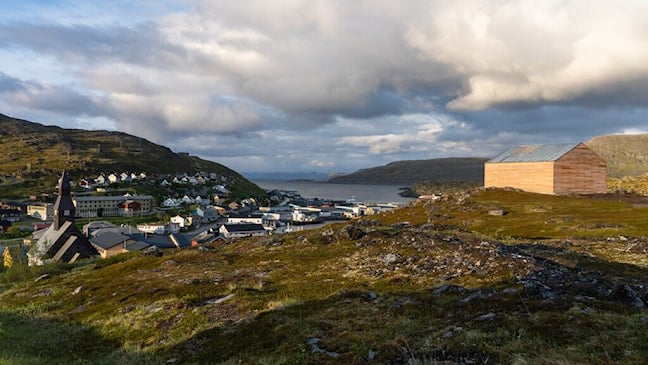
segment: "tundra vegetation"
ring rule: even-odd
[[[163,252],[163,256],[132,253],[68,265],[56,264],[34,268],[15,264],[0,275],[0,364],[93,364],[238,363],[273,364],[330,363],[477,364],[637,364],[648,358],[648,237],[648,210],[637,196],[560,197],[497,189],[470,189],[451,192],[434,201],[417,201],[402,209],[349,222],[331,224],[318,229]]]

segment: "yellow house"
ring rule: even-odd
[[[54,208],[53,204],[49,203],[36,203],[31,205],[28,205],[27,210],[27,215],[28,215],[34,218],[39,219],[43,221],[52,220],[54,213]]]
[[[586,145],[582,143],[574,144],[536,145],[521,146],[510,148],[485,163],[484,170],[484,187],[508,187],[517,188],[525,191],[549,194],[577,194],[602,193],[606,192],[607,167],[606,162],[602,158]]]

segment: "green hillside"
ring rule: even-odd
[[[70,171],[73,177],[78,178],[86,176],[93,177],[100,173],[123,172],[145,172],[149,175],[182,172],[193,173],[201,171],[213,172],[226,177],[231,181],[237,181],[240,188],[258,192],[260,189],[235,171],[221,164],[185,154],[174,153],[168,148],[151,142],[145,139],[120,132],[97,130],[66,129],[55,126],[48,126],[13,118],[0,114],[0,174],[3,184],[16,184],[13,189],[46,187],[48,189],[55,184],[63,169]]]
[[[446,181],[461,182],[483,182],[484,164],[488,159],[484,158],[438,158],[440,159],[398,161],[382,166],[364,169],[345,175],[337,176],[328,180],[327,182],[334,183],[367,184],[388,184],[399,185],[397,184],[409,185],[423,181],[431,181],[442,182]]]
[[[311,230],[178,250],[165,250],[162,257],[127,254],[113,258],[34,268],[16,265],[0,275],[0,364],[459,364],[641,364],[648,358],[646,322],[648,297],[648,219],[647,208],[614,199],[551,196],[503,190],[484,189],[449,194],[436,201],[420,202],[392,212]]]
[[[639,135],[606,135],[593,138],[585,143],[604,159],[607,163],[609,177],[618,178],[625,176],[636,176],[648,173],[648,134],[643,134]]]

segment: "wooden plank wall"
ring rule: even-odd
[[[531,192],[550,194],[554,194],[554,162],[514,162],[510,163],[486,163],[484,167],[484,187],[511,187]]]
[[[578,146],[563,156],[555,163],[554,194],[582,193],[604,193],[606,190],[607,168],[605,161],[593,151],[584,144],[579,144]]]

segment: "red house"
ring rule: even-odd
[[[133,215],[140,212],[141,210],[141,203],[131,200],[126,200],[118,205],[120,212],[124,215]]]

